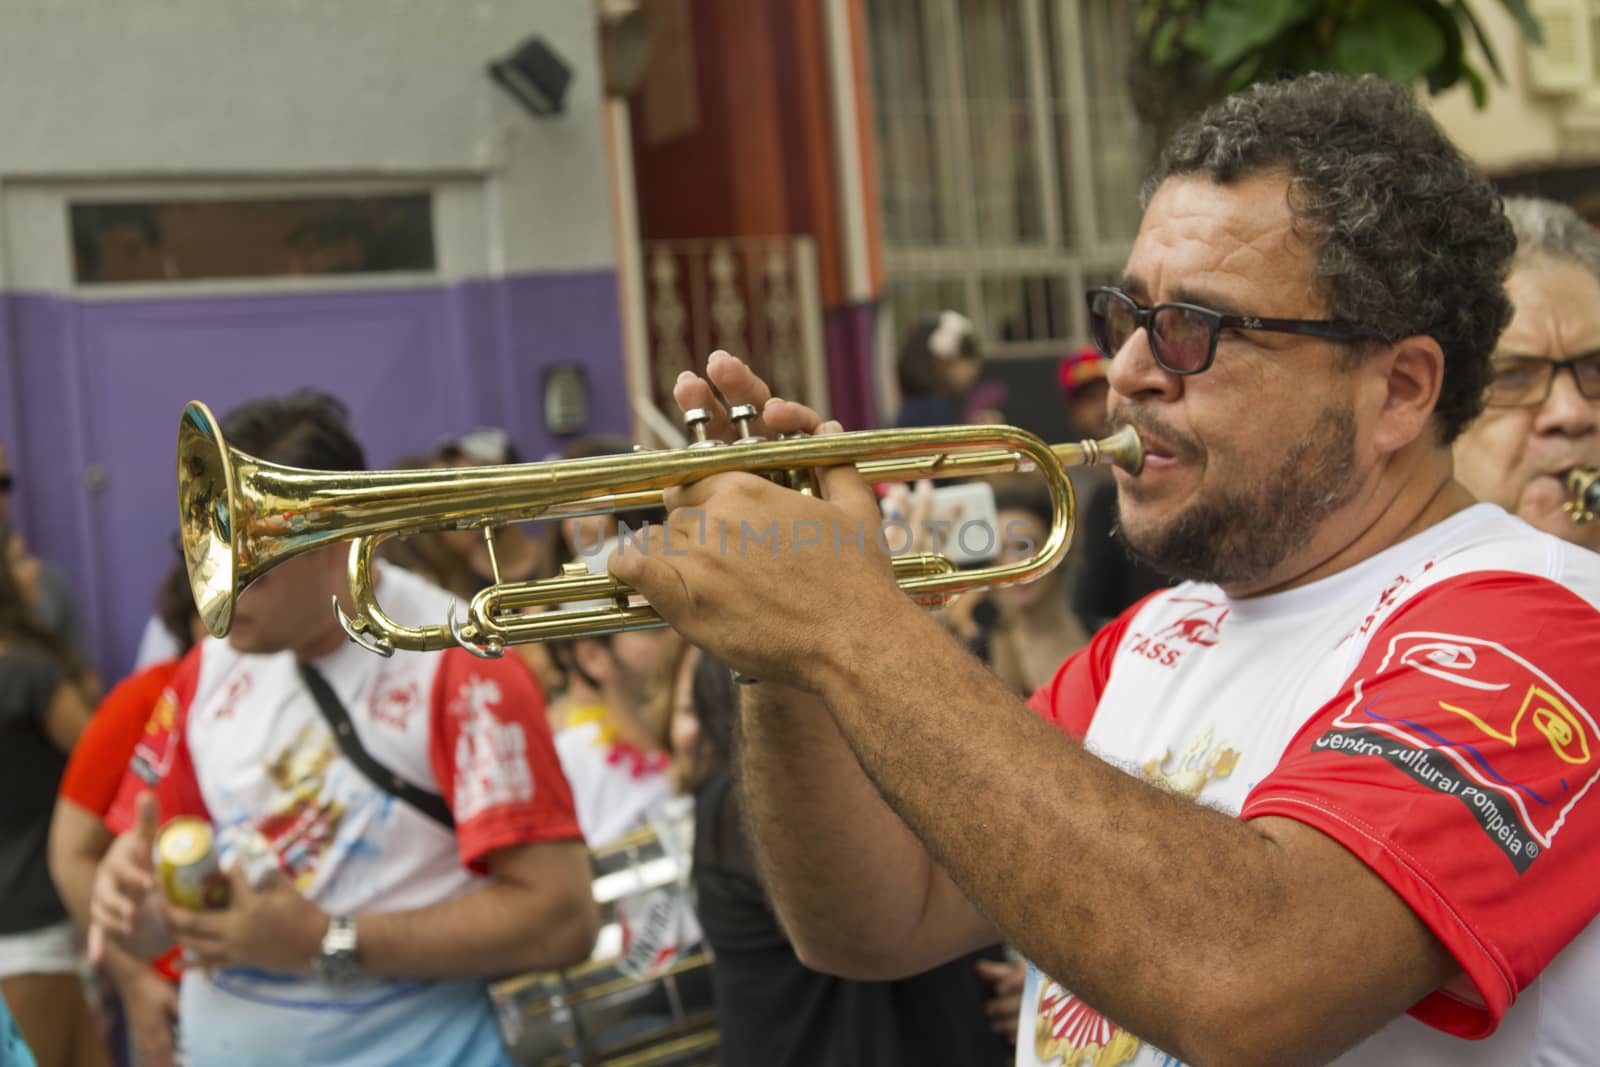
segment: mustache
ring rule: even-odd
[[[1153,438],[1179,459],[1190,460],[1198,459],[1203,451],[1198,441],[1178,431],[1168,422],[1147,407],[1131,402],[1117,404],[1110,417],[1109,424],[1112,433],[1126,426],[1131,426],[1144,438]]]

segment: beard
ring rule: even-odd
[[[1129,554],[1176,580],[1193,580],[1224,584],[1247,584],[1264,579],[1295,551],[1305,546],[1325,518],[1355,497],[1361,485],[1355,469],[1355,430],[1353,413],[1348,408],[1326,408],[1310,431],[1295,441],[1276,468],[1264,477],[1237,488],[1223,488],[1202,495],[1166,524],[1130,535],[1124,523],[1118,522],[1118,535]],[[1137,408],[1118,412],[1113,423],[1148,427],[1172,446],[1178,457],[1193,460],[1202,453],[1198,444],[1175,435],[1158,418]]]

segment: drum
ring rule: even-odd
[[[594,851],[594,896],[603,908],[603,925],[593,954],[586,963],[563,971],[523,974],[490,987],[513,1059],[530,1067],[655,1067],[717,1064],[718,1039],[709,954],[693,912],[689,881],[694,823],[691,798],[676,798],[651,825]]]

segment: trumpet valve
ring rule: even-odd
[[[719,443],[708,439],[707,427],[711,419],[710,411],[703,408],[693,408],[684,412],[684,421],[694,439],[688,447],[706,447]]]
[[[733,405],[729,410],[729,416],[737,428],[740,441],[756,441],[764,439],[751,433],[750,424],[758,414],[758,410],[754,405],[746,404]]]

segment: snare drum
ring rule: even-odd
[[[491,990],[515,1062],[542,1067],[655,1067],[717,1064],[718,1039],[709,954],[693,912],[688,880],[692,854],[693,816],[690,798],[676,798],[651,825],[594,851],[594,898],[603,906],[603,925],[590,961],[566,971],[531,973],[497,983]]]

